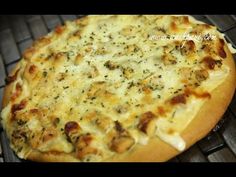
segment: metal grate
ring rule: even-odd
[[[21,15],[13,16],[0,16],[0,101],[1,103],[5,83],[4,79],[19,60],[21,55],[24,50],[31,45],[34,40],[46,34],[56,26],[62,24],[67,20],[71,20],[82,17],[79,15],[29,15],[25,16]],[[180,155],[169,161],[172,162],[236,162],[236,94],[227,111],[221,120],[212,132],[207,136],[194,145],[188,150]],[[234,47],[236,47],[236,15],[192,15],[196,18],[209,24],[212,24],[217,26],[219,30],[225,34],[228,41],[231,42]],[[0,126],[0,162],[25,162],[18,159],[11,150],[5,134]],[[236,55],[234,57],[236,60]],[[1,104],[0,109],[1,111]]]

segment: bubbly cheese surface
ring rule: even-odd
[[[13,82],[14,86],[13,95],[18,90],[19,94],[9,102],[2,112],[2,121],[12,143],[13,148],[21,158],[26,158],[32,149],[44,152],[59,152],[76,154],[77,159],[83,161],[99,161],[110,158],[115,155],[135,148],[136,144],[147,145],[151,138],[159,138],[180,151],[185,150],[185,143],[180,134],[188,125],[206,100],[211,99],[209,93],[222,83],[229,73],[228,67],[223,64],[224,54],[219,34],[214,27],[204,24],[198,24],[186,16],[121,16],[88,16],[73,22],[67,22],[65,26],[56,28],[54,32],[41,39],[31,48],[27,50],[20,64],[17,79]],[[202,38],[186,38],[186,34],[202,36]],[[211,35],[216,38],[207,40],[198,40]],[[16,110],[11,109],[15,105]]]

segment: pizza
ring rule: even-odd
[[[8,137],[12,148],[19,158],[35,161],[71,161],[75,162],[150,161],[162,162],[168,160],[184,151],[207,134],[217,123],[226,110],[235,91],[235,67],[231,47],[227,43],[222,34],[217,31],[216,27],[197,21],[193,17],[185,15],[91,15],[69,22],[57,27],[47,35],[35,41],[31,47],[25,50],[22,58],[11,73],[6,79],[7,83],[4,93],[1,121]]]

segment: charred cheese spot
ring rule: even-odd
[[[18,104],[13,104],[11,108],[11,115],[12,113],[11,117],[11,121],[15,120],[16,118],[16,112],[21,110],[25,108],[27,103],[27,100],[23,99],[25,100],[23,100]]]
[[[7,85],[13,82],[17,79],[18,72],[21,70],[19,68],[14,74],[14,75],[6,77],[6,79],[5,80]]]
[[[29,68],[29,72],[30,74],[34,74],[37,70],[37,66],[33,65],[32,64]]]
[[[69,121],[71,122],[67,122],[65,125],[64,129],[65,133],[68,138],[70,142],[75,143],[80,133],[81,129],[78,123],[74,121]]]
[[[188,88],[186,88],[184,92],[185,95],[188,96],[193,95],[197,98],[211,98],[211,97],[210,93],[209,93],[205,91],[201,91],[203,90],[198,91]]]
[[[184,16],[183,18],[182,16],[182,20],[184,24],[189,24],[190,23],[189,20],[188,16]]]
[[[227,56],[225,51],[224,48],[225,43],[223,39],[219,39],[218,49],[217,52],[218,50],[218,55],[222,58],[226,58]]]
[[[31,108],[30,113],[35,114],[39,114],[40,113],[39,109],[33,108],[35,109],[32,109]]]
[[[186,89],[185,92],[186,95],[193,95],[197,98],[211,98],[211,97],[210,93],[202,91],[195,91],[190,89]]]
[[[58,35],[60,35],[65,31],[66,27],[67,26],[57,26],[54,31],[56,31],[54,32]]]
[[[184,94],[180,94],[176,96],[171,99],[170,102],[172,105],[181,104],[179,103],[183,104],[186,104],[186,95]]]
[[[172,31],[177,31],[178,28],[175,22],[171,22],[170,27]]]
[[[69,121],[71,122],[67,122],[65,126],[65,130],[64,128],[66,135],[69,135],[70,132],[76,131],[80,128],[77,122],[73,121]]]
[[[28,62],[25,67],[22,76],[23,74],[23,77],[27,82],[31,84],[32,87],[35,84],[37,84],[39,78],[40,80],[41,76],[41,72],[37,65],[32,63],[33,62]]]
[[[214,69],[216,64],[216,60],[215,60],[211,57],[209,56],[207,56],[203,58],[202,62],[204,62],[204,63],[208,69],[213,70]]]
[[[156,127],[155,121],[155,117],[157,117],[150,111],[148,112],[147,112],[141,115],[139,124],[138,125],[138,129],[145,133],[146,134],[150,136],[154,135]]]
[[[128,150],[134,145],[135,141],[133,137],[132,138],[128,131],[123,128],[121,124],[117,121],[115,121],[115,132],[110,144],[110,149],[118,153],[122,153]]]
[[[122,126],[120,122],[119,121],[115,121],[115,130],[120,133],[121,133],[125,132],[126,134],[125,130]]]
[[[27,101],[26,100],[22,100],[19,104],[14,104],[12,107],[11,112],[14,113],[17,111],[24,109],[26,105]]]
[[[12,94],[11,99],[13,101],[19,97],[22,92],[22,86],[18,83],[16,83],[15,92]]]
[[[194,95],[195,96],[198,98],[211,98],[211,97],[210,93],[206,92],[200,93],[195,92]]]

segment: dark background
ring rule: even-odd
[[[72,20],[80,17],[83,15],[10,15],[6,16],[0,15],[0,103],[1,101],[5,82],[4,80],[11,70],[20,59],[22,52],[31,45],[34,40],[46,34],[58,25],[62,24],[67,20]],[[234,98],[222,119],[214,129],[208,136],[197,143],[188,150],[177,157],[171,160],[171,162],[236,162],[236,98],[234,95]],[[226,39],[236,48],[236,15],[194,15],[196,18],[209,24],[216,25],[218,29],[226,35]],[[0,162],[21,162],[10,149],[5,134],[0,127]],[[236,55],[233,56],[236,60]],[[1,104],[0,109],[1,111]]]

